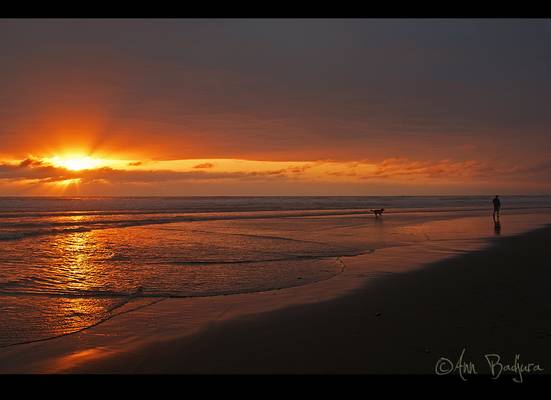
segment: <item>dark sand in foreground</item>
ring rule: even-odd
[[[514,364],[515,353],[520,355],[520,364],[537,363],[546,371],[551,371],[551,304],[549,297],[551,274],[548,261],[551,257],[551,226],[518,236],[499,238],[491,247],[431,264],[422,269],[379,279],[377,283],[334,300],[321,303],[290,307],[275,311],[212,324],[209,328],[194,336],[151,345],[134,352],[88,364],[85,372],[114,372],[129,364],[139,366],[133,371],[140,373],[413,373],[434,374],[436,361],[442,356],[456,362],[462,349],[467,349],[463,361],[475,363],[478,373],[490,373],[484,354],[498,353],[502,363]]]

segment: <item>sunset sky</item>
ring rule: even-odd
[[[238,20],[35,20],[5,19],[0,24],[0,196],[19,195],[297,195],[524,194],[551,194],[551,20]]]

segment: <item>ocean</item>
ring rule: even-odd
[[[341,257],[367,254],[388,246],[404,246],[428,239],[428,233],[416,227],[427,221],[447,220],[475,215],[491,215],[491,196],[393,196],[373,197],[352,197],[58,197],[0,197],[0,347],[48,339],[85,329],[129,310],[138,299],[140,307],[167,297],[215,296],[273,290],[309,284],[337,276],[344,268]],[[551,209],[551,196],[503,196],[503,214],[546,213]],[[376,218],[368,211],[372,208],[386,208],[383,218]],[[442,238],[460,235],[460,225],[455,231],[439,232]]]

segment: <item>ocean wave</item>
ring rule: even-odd
[[[0,197],[0,219],[9,213],[34,215],[38,216],[42,213],[56,213],[61,216],[76,212],[91,215],[108,215],[112,213],[181,213],[234,212],[332,209],[399,208],[434,208],[470,206],[474,207],[487,206],[491,203],[491,196],[460,196],[456,195],[438,196],[258,196],[244,197],[236,196],[186,197]],[[551,205],[551,196],[514,196],[504,196],[504,206],[532,206]]]
[[[243,293],[252,293],[283,289],[288,287],[301,286],[312,283],[331,278],[343,272],[345,268],[345,266],[340,257],[301,257],[296,260],[315,259],[333,259],[335,269],[331,271],[324,269],[325,274],[316,275],[316,278],[310,280],[306,279],[293,281],[294,283],[267,285],[251,288],[224,289],[205,291],[189,291],[185,292],[176,290],[159,290],[155,288],[148,288],[144,286],[139,286],[126,291],[108,290],[85,290],[77,289],[65,290],[54,287],[35,286],[25,285],[20,281],[7,282],[0,285],[0,296],[12,297],[19,297],[23,296],[53,298],[112,299],[127,299],[124,301],[129,301],[136,298],[174,298],[209,297]]]
[[[175,215],[163,214],[159,218],[123,219],[100,219],[68,221],[47,220],[53,215],[45,216],[39,221],[26,221],[19,219],[13,222],[0,222],[0,241],[13,241],[35,236],[67,234],[94,230],[145,226],[187,222],[263,219],[286,218],[322,217],[340,216],[371,215],[370,209],[335,209],[333,210],[301,210],[264,212],[260,211],[248,212],[182,214]],[[405,214],[480,212],[488,211],[488,207],[458,207],[454,208],[436,208],[392,209],[386,210],[384,214],[397,215]],[[509,207],[503,211],[510,211],[550,209],[551,206],[523,206]],[[148,215],[144,214],[131,213],[131,215]],[[108,215],[127,215],[126,214],[113,214]],[[79,214],[78,217],[88,216]],[[53,214],[57,218],[59,214]]]

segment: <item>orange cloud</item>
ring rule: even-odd
[[[62,165],[55,165],[44,159],[29,157],[20,161],[0,162],[0,187],[9,193],[15,183],[20,186],[33,185],[38,192],[41,185],[62,184],[68,187],[77,186],[88,186],[91,195],[104,195],[102,187],[92,185],[109,185],[119,188],[121,196],[132,192],[124,191],[133,185],[147,185],[153,190],[171,187],[178,191],[172,194],[195,194],[189,191],[189,183],[215,186],[223,182],[246,186],[253,183],[264,193],[278,183],[276,194],[294,194],[280,191],[299,185],[313,185],[317,187],[336,185],[347,185],[361,192],[367,187],[393,187],[399,192],[399,187],[407,187],[409,191],[415,185],[425,190],[432,186],[440,188],[445,186],[461,188],[467,185],[510,185],[536,184],[545,180],[551,171],[551,163],[547,162],[522,165],[495,164],[473,160],[412,160],[404,158],[389,158],[379,162],[364,160],[349,162],[326,160],[315,162],[286,162],[235,160],[200,161],[196,160],[175,160],[168,162],[147,162],[148,169],[140,168],[144,163],[140,161],[132,162],[117,160],[117,163],[95,168],[75,170]],[[125,165],[133,167],[126,170]],[[212,170],[216,162],[217,168]]]
[[[214,164],[210,163],[203,163],[196,165],[192,168],[197,169],[209,169],[214,167]]]
[[[485,163],[473,160],[461,161],[442,160],[438,161],[416,161],[400,158],[389,158],[376,165],[375,170],[371,173],[360,177],[363,179],[386,178],[395,178],[410,177],[414,176],[435,179],[444,179],[453,180],[487,176],[487,172],[491,172],[491,169]]]

